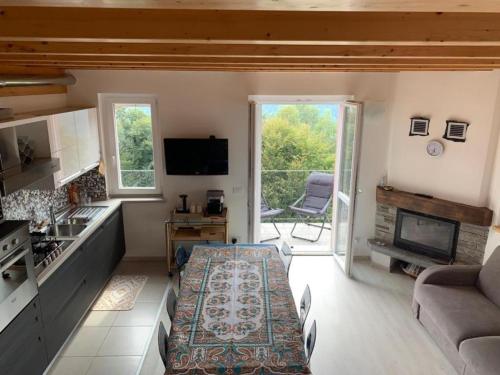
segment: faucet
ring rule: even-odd
[[[56,216],[55,214],[53,205],[50,205],[49,209],[50,215],[50,224],[53,226],[57,225],[56,224]]]

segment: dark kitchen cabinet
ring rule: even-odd
[[[46,353],[40,308],[41,307],[37,296],[0,334],[0,374],[19,375],[38,375],[43,373],[48,364],[48,358]]]
[[[96,293],[101,289],[123,256],[125,251],[123,224],[121,210],[116,210],[101,226],[89,240],[83,245],[89,258],[89,281],[91,290]]]
[[[87,278],[88,264],[86,255],[83,247],[80,247],[55,271],[53,275],[42,284],[39,289],[39,294],[42,306],[42,313],[47,346],[48,357],[52,359],[87,309],[90,302],[90,295],[88,291]]]
[[[124,245],[121,209],[118,209],[98,228],[88,238],[39,288],[44,328],[47,344],[47,350],[49,361],[53,358],[76,325],[85,313],[110,276],[125,251]]]

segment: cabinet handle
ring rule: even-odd
[[[42,340],[41,336],[38,336],[38,341],[41,342],[42,342]]]
[[[37,323],[39,320],[39,319],[36,315],[35,320]]]

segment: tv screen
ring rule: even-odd
[[[166,168],[167,175],[228,175],[228,139],[219,139],[211,137],[203,139],[171,138],[164,139],[164,145]]]

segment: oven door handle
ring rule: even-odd
[[[0,273],[5,271],[9,268],[21,258],[27,255],[30,250],[29,248],[21,248],[22,251],[16,255],[0,268]]]

